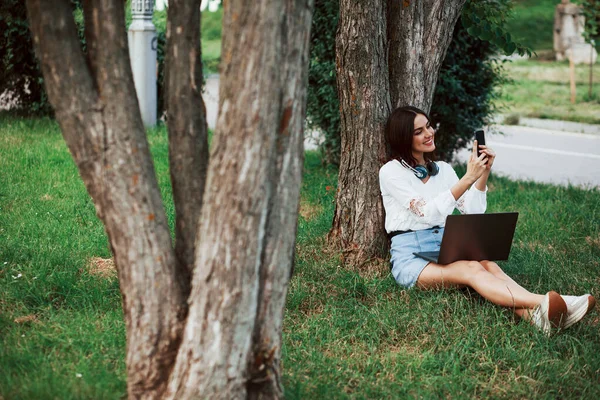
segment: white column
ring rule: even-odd
[[[128,38],[132,71],[143,123],[147,128],[156,125],[157,115],[157,40],[156,29],[152,22],[154,0],[131,0],[132,16],[132,22],[128,31]]]

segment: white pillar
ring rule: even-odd
[[[156,29],[152,22],[153,8],[154,4],[154,0],[131,0],[132,16],[132,22],[128,31],[128,38],[132,71],[143,123],[147,127],[155,126],[157,118],[157,40]]]

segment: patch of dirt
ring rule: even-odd
[[[299,213],[301,217],[308,221],[312,220],[318,215],[323,212],[323,207],[318,204],[312,204],[306,201],[301,200]]]
[[[600,237],[596,238],[595,239],[590,236],[587,236],[585,239],[587,243],[593,246],[598,247],[600,248]]]
[[[49,201],[54,199],[48,194],[46,194],[44,195],[39,199],[43,201]]]
[[[105,278],[115,278],[117,275],[116,271],[116,267],[112,258],[106,259],[99,257],[91,257],[89,264],[89,273],[94,276]]]
[[[360,264],[347,264],[346,268],[359,274],[363,278],[368,279],[372,279],[377,278],[382,279],[388,277],[390,272],[389,261],[385,259],[381,258],[374,258],[367,260]]]
[[[20,324],[31,322],[39,322],[37,319],[36,315],[32,314],[30,315],[28,315],[15,318],[14,321],[15,323]]]

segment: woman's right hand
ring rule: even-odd
[[[486,167],[487,155],[483,151],[479,157],[477,155],[477,151],[478,145],[477,140],[475,140],[473,146],[471,155],[467,165],[467,170],[464,176],[469,179],[473,183],[479,179],[487,169]]]

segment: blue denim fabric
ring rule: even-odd
[[[430,228],[432,229],[419,230],[414,232],[410,232],[394,236],[391,241],[391,260],[392,274],[397,283],[403,287],[410,288],[415,285],[420,274],[429,262],[414,255],[413,252],[434,251],[439,251],[443,235],[444,228]]]

